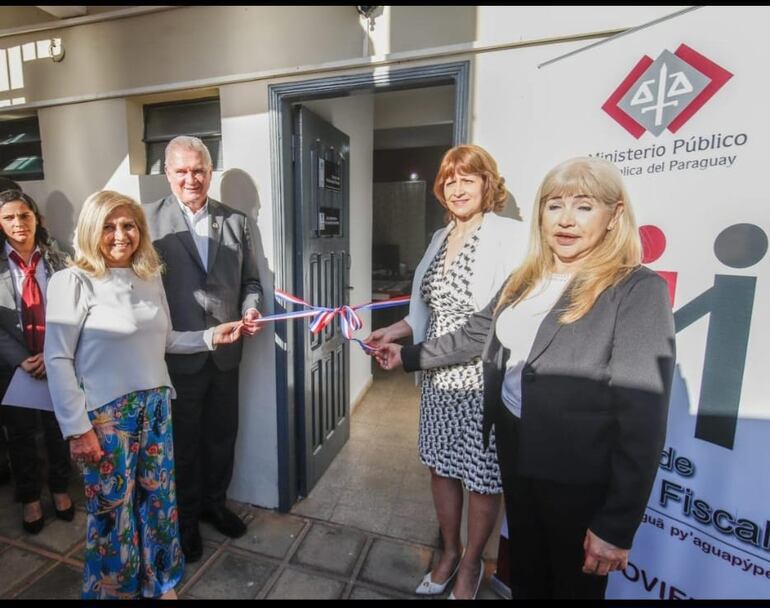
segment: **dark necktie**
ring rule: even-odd
[[[43,352],[45,332],[45,313],[42,292],[35,276],[38,263],[42,257],[40,251],[35,251],[28,266],[16,252],[11,250],[10,257],[24,273],[22,296],[22,314],[23,332],[30,354],[34,355]]]

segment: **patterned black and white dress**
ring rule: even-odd
[[[502,492],[502,484],[497,460],[494,433],[491,434],[489,447],[484,450],[482,432],[483,394],[482,364],[479,357],[466,364],[437,368],[422,372],[419,447],[421,461],[441,476],[460,479],[468,490],[483,494],[497,494]],[[431,311],[426,339],[431,339],[451,332],[463,326],[470,315],[475,312],[470,284],[479,238],[478,228],[467,240],[444,274],[444,266],[447,250],[447,239],[426,271],[421,286],[421,295]]]

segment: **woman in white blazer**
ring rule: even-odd
[[[463,325],[469,316],[485,307],[502,285],[512,270],[522,262],[528,237],[523,223],[496,215],[504,207],[508,194],[494,159],[483,149],[472,144],[451,148],[443,157],[433,188],[434,194],[447,210],[448,224],[434,234],[425,254],[416,269],[413,281],[409,313],[404,319],[372,333],[365,341],[375,348],[411,335],[415,343],[451,332]],[[457,578],[451,597],[470,598],[475,596],[483,576],[482,552],[495,524],[499,510],[502,485],[493,439],[486,448],[482,442],[483,390],[481,362],[477,359],[469,363],[428,371],[422,375],[421,387],[419,451],[421,460],[431,470],[431,488],[443,542],[443,552],[433,570],[426,575],[416,590],[417,594],[434,595],[442,593],[456,574]],[[464,486],[469,492],[467,544],[463,551],[460,534]]]

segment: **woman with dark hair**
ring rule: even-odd
[[[0,192],[3,192],[7,190],[16,190],[20,191],[22,190],[18,183],[8,178],[0,176]]]
[[[379,347],[411,335],[416,343],[452,332],[488,303],[523,256],[527,239],[524,224],[496,214],[504,208],[508,195],[496,162],[488,152],[476,145],[461,145],[451,149],[445,154],[434,182],[433,193],[447,211],[449,224],[436,232],[415,272],[408,316],[394,324],[373,332],[365,341],[373,346]],[[499,510],[502,485],[493,436],[489,446],[482,446],[482,373],[480,359],[427,371],[423,374],[421,384],[419,451],[421,461],[430,469],[433,500],[441,532],[443,551],[433,570],[425,575],[415,593],[423,595],[440,595],[456,574],[457,578],[450,598],[474,599],[484,574],[482,553],[496,522]],[[460,532],[463,507],[463,487],[469,491],[467,544],[463,551]]]
[[[57,249],[43,225],[39,209],[32,198],[18,190],[7,190],[0,193],[0,330],[0,358],[13,369],[19,367],[35,378],[45,381],[46,371],[43,355],[45,328],[46,286],[51,275],[65,266],[67,257]],[[4,422],[8,432],[8,448],[15,481],[16,500],[23,503],[22,527],[29,533],[38,534],[45,524],[41,502],[41,463],[37,454],[35,436],[38,425],[38,411],[43,427],[48,457],[48,484],[52,495],[56,517],[68,521],[74,518],[74,506],[67,492],[69,473],[68,449],[53,412],[18,406],[3,406]]]

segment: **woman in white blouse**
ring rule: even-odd
[[[527,240],[524,224],[496,214],[504,208],[508,194],[494,159],[484,149],[474,145],[462,145],[451,149],[445,154],[434,182],[433,193],[447,210],[449,224],[436,232],[415,272],[408,317],[373,333],[365,340],[376,348],[411,335],[416,343],[446,334],[463,325],[469,316],[483,308],[499,289],[513,268],[523,259]],[[430,468],[432,494],[443,543],[443,552],[433,570],[425,575],[415,592],[424,595],[442,594],[453,577],[458,575],[451,597],[465,599],[474,598],[484,574],[481,555],[496,522],[502,490],[502,482],[493,438],[490,446],[482,446],[482,363],[477,360],[426,372],[421,383],[419,454],[421,461]],[[460,533],[463,504],[463,487],[469,491],[467,546],[463,550]]]
[[[83,205],[75,232],[75,258],[72,266],[53,275],[48,285],[47,331],[44,354],[55,412],[64,436],[70,441],[70,454],[81,467],[85,485],[87,520],[83,599],[154,597],[175,598],[174,588],[183,575],[184,561],[179,542],[174,477],[172,434],[169,401],[174,392],[164,360],[164,352],[185,353],[199,352],[239,340],[242,324],[236,321],[198,332],[173,332],[161,278],[162,264],[152,245],[142,206],[127,196],[111,191],[101,191],[90,196]]]

